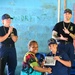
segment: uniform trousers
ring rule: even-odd
[[[15,75],[15,71],[17,64],[17,60],[16,51],[15,47],[7,47],[3,46],[5,47],[1,46],[0,49],[0,75],[4,75],[5,66],[6,66],[7,64],[8,68],[7,72],[8,70],[7,75]]]

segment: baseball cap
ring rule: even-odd
[[[14,19],[12,17],[11,18],[9,14],[5,14],[3,15],[2,16],[2,20],[10,18],[10,19]]]
[[[48,45],[53,44],[57,44],[56,40],[53,38],[52,38],[48,40]]]
[[[65,8],[64,13],[68,13],[67,12],[71,14],[72,14],[72,10],[70,9],[66,9]]]

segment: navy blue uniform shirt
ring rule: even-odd
[[[52,75],[68,75],[68,70],[67,72],[68,68],[69,67],[64,66],[63,64],[58,61],[57,60],[55,66],[50,66],[52,69]],[[61,59],[67,61],[69,61],[70,60],[68,56],[65,52],[61,51],[57,51],[56,56],[60,56]],[[52,52],[51,52],[46,56],[53,56]]]

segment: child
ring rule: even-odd
[[[45,56],[41,53],[36,53],[35,56],[37,57],[39,65],[42,67],[44,67],[45,60]]]
[[[29,51],[25,54],[23,62],[23,67],[21,73],[21,75],[42,75],[43,72],[46,72],[51,73],[51,68],[44,68],[40,66],[37,59],[35,55],[38,51],[38,43],[36,41],[32,40],[33,41],[30,41],[28,45]]]

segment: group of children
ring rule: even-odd
[[[44,66],[45,61],[43,55],[41,55],[40,53],[36,53],[38,52],[38,44],[35,40],[31,40],[28,45],[28,47],[29,51],[25,54],[22,67],[21,75],[47,75],[45,74],[50,75],[68,75],[68,71],[67,71],[70,66],[71,68],[71,62],[68,56],[65,52],[62,52],[58,50],[58,45],[55,39],[52,38],[48,40],[48,46],[50,50],[50,53],[47,54],[47,56],[53,56],[54,54],[54,60],[56,60],[56,62],[55,66],[48,66],[50,67],[46,66],[48,67]]]

